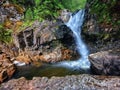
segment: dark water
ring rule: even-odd
[[[34,65],[25,66],[21,66],[17,67],[17,70],[13,78],[17,78],[24,77],[27,79],[32,79],[34,77],[48,77],[49,78],[53,76],[60,76],[73,75],[77,75],[85,73],[90,73],[90,71],[88,70],[84,70],[71,68],[56,66],[48,64],[43,64],[43,65],[38,67]]]

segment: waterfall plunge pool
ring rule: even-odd
[[[17,66],[17,70],[13,77],[13,78],[17,78],[16,79],[21,77],[25,77],[26,79],[30,80],[34,77],[48,77],[49,78],[53,76],[57,76],[61,77],[59,76],[73,75],[86,74],[90,74],[90,70],[88,69],[83,69],[73,68],[67,67],[57,66],[54,62],[54,66],[53,64],[44,64],[40,66],[32,65],[21,66]]]
[[[64,61],[52,64],[44,64],[41,66],[37,67],[33,65],[27,66],[17,67],[18,69],[17,73],[14,76],[14,78],[25,77],[28,79],[32,79],[32,77],[39,76],[43,77],[44,76],[48,77],[57,76],[75,75],[81,74],[84,73],[84,74],[86,73],[90,73],[90,63],[88,59],[88,50],[84,42],[82,41],[81,32],[84,19],[85,10],[79,10],[76,14],[72,15],[71,16],[69,20],[66,24],[71,30],[73,32],[75,41],[76,41],[76,45],[78,52],[81,56],[81,58],[77,60],[71,61]]]

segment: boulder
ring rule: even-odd
[[[26,64],[30,64],[31,60],[29,56],[27,55],[25,56],[18,56],[15,58],[15,62],[16,61],[24,62]]]
[[[116,49],[118,50],[113,50],[103,51],[95,53],[89,55],[89,59],[91,63],[91,69],[94,74],[96,74],[103,75],[101,74],[108,75],[120,75],[120,49]]]

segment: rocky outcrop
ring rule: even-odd
[[[112,25],[118,22],[114,20],[120,20],[118,19],[119,17],[119,12],[118,10],[119,4],[116,3],[119,3],[119,1],[115,1],[116,4],[112,6],[112,7],[110,6],[112,8],[107,8],[108,13],[111,15],[112,16],[110,16],[112,21],[110,23],[104,22],[105,21],[101,18],[99,17],[101,17],[105,18],[100,14],[102,13],[97,10],[97,9],[101,7],[97,7],[96,3],[97,4],[100,4],[98,5],[105,4],[107,6],[109,6],[109,3],[111,5],[113,1],[107,0],[101,0],[103,1],[97,0],[99,1],[93,0],[87,0],[86,7],[86,11],[85,20],[82,32],[82,34],[89,48],[90,52],[90,53],[94,53],[102,50],[108,50],[112,48],[119,48],[119,38],[120,40],[119,33],[120,35],[119,29],[120,29],[119,25]],[[113,45],[115,44],[113,43],[116,43],[117,47]],[[96,9],[95,11],[95,4],[97,8]],[[100,20],[103,20],[103,22],[100,22]],[[106,10],[106,8],[102,8]]]
[[[14,65],[10,59],[10,58],[7,54],[3,53],[1,53],[0,56],[0,83],[7,79],[11,78],[14,73],[16,69]]]
[[[15,42],[16,47],[18,47],[20,52],[18,58],[17,56],[16,60],[20,60],[23,56],[27,56],[26,59],[27,61],[29,57],[29,61],[35,61],[37,59],[46,62],[54,62],[62,60],[70,60],[74,58],[77,58],[73,56],[78,56],[77,51],[75,49],[75,45],[76,47],[74,40],[72,31],[63,23],[59,21],[55,21],[55,22],[45,20],[47,21],[41,22],[35,21],[31,27],[28,27],[23,30],[20,32],[13,34],[14,40],[14,44]],[[23,54],[21,58],[21,52],[25,54],[24,55]],[[22,60],[24,61],[23,58]]]
[[[119,57],[120,53],[120,49],[116,49],[118,50],[113,50],[103,51],[92,54],[89,55],[89,59],[91,63],[91,69],[94,74],[98,74],[102,75],[100,74],[109,75],[120,75],[120,55]]]
[[[101,76],[84,75],[77,75],[79,76],[71,75],[73,76],[59,77],[53,77],[49,79],[46,77],[35,77],[31,80],[26,80],[25,78],[15,79],[9,81],[5,83],[2,83],[1,88],[0,86],[0,90],[16,90],[20,89],[25,90],[102,90],[100,89],[107,90],[119,90],[120,88],[120,79],[119,77],[115,77]]]
[[[120,75],[120,66],[119,68],[120,62],[120,51],[119,53],[120,47],[120,42],[119,31],[120,27],[115,25],[112,25],[117,21],[119,17],[118,18],[119,13],[118,13],[119,11],[117,10],[119,6],[118,2],[120,1],[115,1],[116,4],[111,7],[107,8],[108,12],[111,16],[110,16],[112,20],[113,21],[108,23],[103,20],[103,22],[99,22],[105,17],[100,18],[99,14],[100,15],[102,16],[101,12],[97,11],[94,11],[95,7],[95,3],[96,4],[102,5],[100,3],[107,5],[105,6],[110,6],[106,4],[110,4],[113,2],[109,0],[105,0],[99,1],[99,0],[95,2],[95,0],[87,0],[86,9],[86,13],[84,25],[83,30],[83,34],[84,38],[88,44],[87,44],[91,54],[89,55],[89,59],[91,63],[91,71],[95,74],[97,74],[102,75],[100,74],[109,75]],[[97,9],[100,8],[99,6]],[[103,9],[105,9],[104,6]]]

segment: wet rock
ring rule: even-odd
[[[26,54],[23,56],[28,56],[27,58],[32,60],[27,60],[30,61],[36,61],[36,59],[46,62],[54,62],[62,60],[69,60],[73,59],[73,57],[78,55],[77,51],[75,47],[75,42],[74,40],[72,31],[65,25],[58,24],[59,21],[52,21],[44,20],[46,21],[39,23],[41,22],[35,21],[32,26],[25,28],[25,30],[22,30],[22,31],[15,34],[13,34],[14,40],[14,42],[17,48],[19,48],[19,53],[23,52]],[[18,59],[22,57],[20,56],[19,58],[19,56],[15,59]],[[24,63],[24,59],[20,59],[23,60]],[[66,51],[68,50],[69,52]],[[20,61],[19,59],[18,61]],[[26,59],[25,61],[27,61]]]
[[[53,62],[60,61],[62,58],[61,59],[62,55],[60,48],[56,48],[55,50],[50,53],[46,54],[40,56],[40,60],[46,62]]]
[[[103,51],[92,54],[89,55],[89,59],[91,63],[91,69],[94,74],[98,74],[111,75],[120,75],[120,55],[119,57],[120,53],[120,51],[118,48],[117,50],[113,50]]]
[[[40,90],[38,89],[43,90],[102,90],[100,89],[107,90],[119,90],[120,86],[120,78],[118,77],[102,76],[85,75],[77,75],[79,76],[71,75],[73,76],[59,77],[53,77],[49,79],[46,77],[35,77],[31,80],[27,80],[24,78],[23,77],[19,79],[14,79],[2,84],[0,88],[0,90],[15,90],[19,89],[26,90]]]
[[[11,78],[14,73],[16,69],[15,67],[8,56],[4,53],[3,53],[1,54],[0,55],[0,83],[4,81],[6,79]]]
[[[29,56],[27,55],[25,56],[19,56],[15,58],[15,61],[18,61],[23,62],[27,64],[30,64],[31,60]]]
[[[38,50],[38,52],[30,51],[23,52],[19,53],[20,54],[16,57],[12,59],[15,59],[11,61],[18,66],[19,65],[28,65],[28,64],[41,61],[49,63],[49,62],[54,63],[52,62],[57,62],[63,60],[70,60],[71,59],[73,55],[72,56],[73,53],[74,52],[68,49],[61,49],[60,45],[59,47],[58,47],[54,49],[53,50],[52,52],[48,53],[46,53],[40,54]],[[76,57],[77,59],[77,56]]]
[[[28,54],[27,53],[27,52],[22,51],[18,53],[20,54],[19,55],[15,57],[13,61],[18,61],[20,63],[30,64],[32,61],[32,59],[30,55]]]

